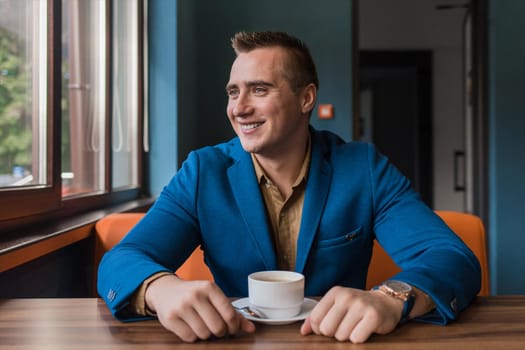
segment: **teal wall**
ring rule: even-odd
[[[149,65],[149,106],[148,110],[149,118],[149,170],[150,190],[152,194],[158,195],[163,187],[177,170],[178,128],[177,123],[178,119],[177,70],[177,39],[176,35],[177,15],[177,2],[170,0],[150,0],[149,15],[148,37],[149,53],[148,57]]]
[[[489,176],[490,198],[489,238],[490,248],[490,263],[492,290],[494,294],[506,294],[525,293],[525,180],[525,42],[525,0],[491,0],[489,15],[489,72],[489,122],[490,172]]]

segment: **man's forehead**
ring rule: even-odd
[[[253,85],[257,82],[264,82],[272,86],[283,85],[279,82],[286,79],[284,67],[285,65],[286,54],[284,49],[279,47],[268,47],[255,49],[248,52],[239,53],[232,65],[229,82],[226,87],[236,87]]]
[[[265,82],[270,83],[276,80],[279,80],[282,75],[280,72],[280,65],[272,65],[262,62],[262,64],[233,66],[230,75],[229,83],[234,84],[252,84],[255,82]]]
[[[266,66],[271,67],[275,65],[282,65],[287,58],[287,54],[283,48],[275,47],[269,47],[267,48],[259,48],[246,52],[239,53],[233,63],[233,66],[246,65],[255,65],[259,67]]]

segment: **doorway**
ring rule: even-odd
[[[481,10],[486,4],[486,0],[372,0],[356,1],[358,54],[359,70],[356,96],[357,112],[354,118],[354,138],[373,142],[410,178],[426,203],[435,209],[472,212],[484,217],[486,202],[486,185],[483,174],[479,172],[487,161],[483,148],[486,143],[486,120],[484,104],[478,96],[482,95],[484,78],[483,43],[478,40],[484,24]]]
[[[361,109],[359,138],[363,141],[373,142],[399,169],[406,176],[412,180],[413,187],[419,192],[424,202],[429,206],[433,206],[432,193],[432,110],[432,52],[423,50],[415,51],[371,51],[361,50],[359,56],[360,68],[360,103]]]

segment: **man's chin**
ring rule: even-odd
[[[243,148],[246,152],[251,153],[257,154],[258,152],[257,148],[251,147],[243,147]]]
[[[241,138],[241,145],[244,150],[249,153],[256,153],[259,151],[259,147],[256,146],[258,145],[252,144],[254,143],[243,141]]]

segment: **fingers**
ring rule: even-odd
[[[209,304],[212,308],[208,309],[209,314],[205,315],[210,317],[210,327],[213,327],[213,321],[217,326],[221,320],[225,328],[226,334],[236,334],[241,328],[241,320],[243,319],[235,310],[231,304],[230,299],[226,297],[217,285],[213,284],[213,287],[208,296],[209,300]],[[219,336],[226,335],[223,334]]]
[[[300,331],[301,335],[307,335],[312,333],[313,331],[311,325],[310,319],[311,318],[307,317],[301,326]]]
[[[242,331],[248,333],[254,333],[256,328],[253,322],[241,316],[240,318],[241,320],[241,329]]]
[[[240,330],[252,334],[255,330],[255,326],[251,321],[244,318],[234,309],[229,300],[216,285],[213,285],[210,292],[205,299],[194,304],[195,314],[190,313],[189,318],[185,318],[186,322],[195,333],[199,339],[206,339],[213,335],[219,337],[238,333]]]
[[[182,340],[186,342],[193,342],[199,339],[208,339],[211,335],[210,331],[201,317],[195,310],[191,309],[185,312],[183,317],[176,317],[170,318],[167,322],[163,323],[166,328],[176,334]]]
[[[365,343],[375,330],[377,324],[375,320],[367,317],[364,317],[357,322],[352,324],[349,329],[343,322],[335,335],[335,338],[340,341],[348,340],[353,343]]]
[[[363,343],[374,333],[387,333],[395,329],[396,323],[391,323],[391,314],[393,310],[386,304],[382,297],[369,292],[349,288],[333,287],[321,300],[312,311],[301,327],[300,331],[303,336],[312,333],[332,337],[340,341],[350,341],[353,343]]]
[[[176,284],[164,285],[161,292],[156,289],[152,290],[151,297],[157,306],[156,308],[159,319],[163,326],[174,333],[186,342],[193,342],[199,339],[207,339],[213,336],[221,337],[241,331],[253,332],[255,327],[252,323],[242,318],[234,309],[229,300],[215,283],[208,281],[195,281],[167,280],[167,283],[176,282]]]
[[[241,317],[234,309],[228,299],[216,284],[209,282],[205,282],[205,285],[190,298],[189,302],[193,307],[200,319],[194,319],[188,320],[190,326],[198,334],[200,339],[206,339],[212,334],[218,337],[222,337],[229,334],[236,334],[241,328]]]
[[[240,315],[233,307],[229,298],[226,297],[220,289],[215,285],[216,288],[210,294],[210,301],[213,306],[218,313],[220,317],[225,323],[227,327],[228,334],[235,334],[240,330],[248,333],[252,333],[255,331],[255,327],[254,323]]]
[[[328,319],[327,315],[333,307],[335,303],[337,294],[338,294],[337,287],[330,290],[320,301],[313,309],[308,317],[308,325],[312,333],[323,335],[330,336],[334,335],[328,324],[332,324],[336,321]]]
[[[226,315],[226,319],[224,318],[222,313],[218,310],[215,307],[210,300],[205,299],[199,302],[194,305],[195,315],[199,317],[192,318],[192,313],[183,316],[184,319],[198,335],[200,339],[208,339],[212,334],[218,337],[222,337],[230,333],[233,334],[239,329],[240,322],[239,318],[232,315]]]

